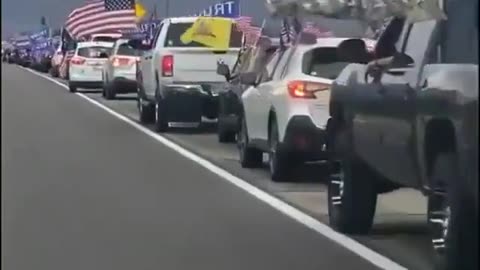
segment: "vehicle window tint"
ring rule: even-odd
[[[279,80],[281,77],[281,75],[284,70],[286,65],[289,60],[293,49],[291,48],[289,48],[283,52],[281,57],[277,65],[274,69],[272,76],[271,75],[272,80]]]
[[[171,24],[168,28],[167,36],[165,42],[165,47],[207,47],[200,43],[193,41],[191,43],[185,44],[179,39],[194,23],[174,23],[176,24]],[[241,31],[239,31],[235,24],[233,24],[230,39],[230,48],[240,48],[242,45],[242,37],[243,35]]]
[[[100,55],[103,52],[110,54],[111,50],[111,48],[96,46],[98,47],[89,47],[79,48],[77,51],[77,55],[82,57],[89,58],[101,58]]]
[[[133,48],[126,43],[122,43],[124,44],[120,44],[116,53],[117,55],[132,56],[142,56],[141,51],[133,49]]]
[[[311,50],[305,54],[302,60],[302,73],[308,75],[317,77],[330,79],[334,80],[347,65],[351,63],[339,58],[338,51],[336,47],[323,47]]]
[[[99,37],[95,37],[91,40],[93,41],[104,42],[115,42],[119,39],[117,38],[105,36],[100,36]]]
[[[404,18],[393,18],[379,38],[376,45],[375,50],[375,56],[378,58],[382,58],[392,56],[396,51],[400,51],[400,47],[399,43],[401,43],[403,39],[400,37],[405,34],[405,20]]]
[[[251,64],[252,60],[254,57],[253,53],[253,49],[248,49],[245,53],[241,59],[241,63],[239,63],[238,73],[239,72],[243,72],[247,70]]]
[[[259,74],[258,82],[261,83],[266,82],[271,80],[276,67],[284,52],[280,50],[276,50],[272,51],[269,50],[269,57],[267,58],[264,66]]]
[[[448,19],[442,23],[444,23],[444,28],[442,40],[443,43],[442,50],[443,57],[442,62],[447,63],[457,63],[478,64],[478,1],[447,1],[446,5],[446,9],[448,12]]]
[[[437,24],[435,20],[430,20],[428,21],[424,21],[413,24],[411,29],[409,32],[405,46],[404,53],[411,57],[414,61],[414,63],[418,65],[422,64],[430,42],[436,26]]]
[[[278,63],[283,52],[279,50],[277,50],[266,66],[266,70],[268,75],[268,79],[270,79],[273,75],[274,70]]]
[[[154,38],[152,43],[153,47],[156,47],[159,36],[161,33],[162,29],[164,25],[165,24],[160,24],[160,26],[156,29],[155,30]]]

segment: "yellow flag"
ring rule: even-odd
[[[182,43],[187,44],[193,42],[197,42],[202,44],[213,49],[222,50],[226,50],[229,48],[231,31],[232,25],[232,21],[229,19],[214,17],[199,17],[194,23],[191,27],[184,32],[180,39]]]
[[[137,2],[136,4],[135,2],[135,9],[136,17],[139,18],[143,18],[147,12],[143,5],[141,3]]]

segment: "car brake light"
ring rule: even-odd
[[[113,66],[115,67],[122,66],[126,66],[131,65],[135,62],[132,59],[128,58],[117,57],[113,57],[112,62]]]
[[[86,60],[84,58],[78,57],[72,57],[74,58],[70,59],[70,63],[73,65],[82,65],[84,64]]]
[[[170,77],[173,76],[173,63],[174,65],[173,56],[171,55],[167,55],[162,57],[162,76],[166,77]]]
[[[316,99],[315,94],[316,92],[329,90],[330,86],[331,85],[327,84],[305,81],[290,81],[287,86],[288,88],[289,93],[291,97],[295,98]]]

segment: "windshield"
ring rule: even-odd
[[[82,57],[89,58],[103,58],[99,55],[103,52],[110,54],[111,50],[111,48],[97,46],[95,47],[89,47],[79,48],[77,52],[77,55]]]
[[[126,43],[124,43],[120,45],[119,46],[116,54],[118,55],[129,56],[141,56],[142,54],[142,52],[138,50],[133,49],[133,48]]]
[[[302,72],[308,75],[317,77],[330,79],[334,80],[347,65],[351,63],[347,62],[344,62],[339,59],[337,55],[337,48],[333,47],[324,47],[322,48],[317,48],[306,53],[303,59]]]
[[[204,45],[194,41],[185,45],[180,39],[180,38],[186,30],[190,28],[194,23],[176,23],[172,24],[168,27],[167,37],[165,43],[165,47],[207,47]],[[242,33],[237,29],[236,25],[232,25],[232,31],[230,37],[230,48],[240,48],[242,45]]]

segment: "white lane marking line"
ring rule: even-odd
[[[234,185],[240,188],[279,211],[309,228],[317,232],[348,250],[358,255],[381,269],[396,270],[406,270],[408,269],[386,257],[363,245],[351,238],[335,231],[327,225],[304,213],[290,205],[245,181],[235,176],[205,159],[184,148],[160,135],[137,123],[126,116],[115,111],[95,100],[81,93],[74,93],[119,119],[125,122],[183,156],[198,164]],[[56,80],[45,75],[29,69],[24,69],[30,72],[54,83],[68,90],[68,86]]]

